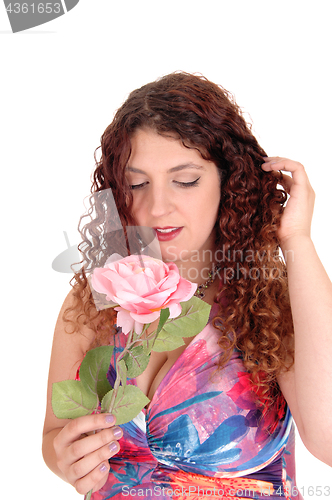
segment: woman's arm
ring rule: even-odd
[[[317,254],[310,236],[310,228],[313,210],[314,194],[302,164],[281,158],[269,158],[262,168],[266,170],[285,170],[292,173],[292,177],[284,176],[285,184],[290,195],[281,222],[279,233],[280,242],[287,266],[290,299],[295,333],[295,363],[290,371],[282,374],[278,380],[282,391],[289,405],[303,442],[312,454],[332,467],[332,284]]]
[[[115,455],[119,450],[118,440],[122,435],[122,430],[118,427],[114,427],[115,421],[114,417],[108,414],[90,415],[71,420],[60,419],[56,418],[52,410],[51,400],[52,394],[52,384],[63,380],[74,379],[77,369],[92,341],[94,333],[86,327],[82,327],[81,333],[66,334],[63,318],[63,311],[72,304],[72,292],[70,292],[64,303],[59,315],[55,330],[51,358],[49,376],[46,413],[43,436],[43,454],[45,462],[54,473],[74,486],[79,493],[84,494],[92,489],[96,491],[104,485],[107,479],[109,470],[108,459]]]

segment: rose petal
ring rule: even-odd
[[[168,306],[170,314],[169,318],[174,318],[178,317],[181,313],[182,312],[182,308],[180,304],[175,303],[168,305]]]
[[[110,282],[104,274],[104,269],[98,268],[94,270],[94,272],[91,277],[91,284],[94,289],[98,292],[101,293],[106,294],[109,296],[113,297],[113,288],[111,283],[110,285]]]
[[[177,289],[171,296],[170,299],[179,302],[184,302],[190,299],[194,294],[197,288],[197,284],[193,283],[182,278],[180,279]]]
[[[134,323],[135,327],[134,325],[134,331],[138,334],[136,335],[140,335],[142,332],[144,324],[143,324],[140,322],[135,321]]]
[[[117,299],[122,303],[122,305],[126,302],[135,304],[136,302],[138,303],[142,302],[142,297],[137,294],[124,290],[120,291],[116,294]],[[154,302],[149,300],[147,297],[144,301],[152,306]]]
[[[158,311],[151,312],[147,314],[136,314],[132,312],[130,313],[132,318],[137,322],[139,322],[143,324],[151,323],[156,320],[160,317],[160,310]]]
[[[116,309],[118,313],[117,323],[126,334],[134,327],[137,334],[142,331],[143,324],[150,323],[158,319],[162,308],[169,307],[170,317],[174,318],[181,314],[181,307],[180,303],[190,299],[195,292],[197,285],[183,279],[180,275],[177,266],[173,263],[167,264],[159,260],[143,255],[132,255],[120,260],[108,260],[105,268],[96,268],[91,278],[92,287],[99,292],[106,294],[108,300],[115,302],[120,305]]]
[[[115,307],[117,308],[114,309],[118,311],[117,316],[117,326],[122,328],[122,332],[126,335],[131,331],[135,324],[135,322],[131,316],[129,312],[121,308]]]
[[[105,264],[104,268],[105,267],[110,264],[123,259],[124,258],[120,255],[116,253],[114,253],[106,260]]]

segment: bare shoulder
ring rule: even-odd
[[[75,293],[73,288],[68,294],[64,301],[58,316],[55,328],[54,337],[54,344],[60,343],[63,347],[67,345],[71,348],[75,348],[83,354],[88,350],[94,338],[95,334],[91,328],[84,324],[84,316],[81,311],[77,311],[75,307]],[[73,324],[77,322],[78,314],[81,319],[78,332],[76,331],[72,333],[73,329]]]

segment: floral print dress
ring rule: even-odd
[[[192,340],[163,379],[152,399],[147,410],[142,411],[134,420],[121,426],[124,434],[120,441],[120,452],[111,459],[108,480],[102,489],[92,495],[93,500],[111,499],[116,500],[135,497],[154,499],[162,498],[184,500],[239,499],[302,500],[295,483],[294,440],[294,426],[291,414],[282,395],[271,410],[267,411],[263,401],[258,396],[244,367],[240,352],[235,351],[227,364],[221,371],[217,369],[220,348],[218,344],[219,333],[210,323]],[[126,338],[119,332],[114,338],[114,356],[123,349]],[[109,374],[114,377],[114,368],[112,363]],[[135,379],[130,379],[127,383],[136,384]]]

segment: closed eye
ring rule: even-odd
[[[184,188],[194,187],[194,186],[198,185],[198,180],[199,182],[200,178],[199,176],[196,180],[190,182],[186,182],[174,181],[178,185]]]
[[[132,190],[139,189],[143,187],[147,184],[147,181],[144,182],[139,184],[134,185],[130,185],[130,189]]]
[[[198,185],[198,181],[200,180],[200,177],[199,177],[193,181],[189,182],[186,182],[174,181],[177,185],[183,188],[189,188]],[[140,189],[144,187],[148,184],[148,181],[146,181],[140,184],[130,185],[130,188],[131,190]]]

